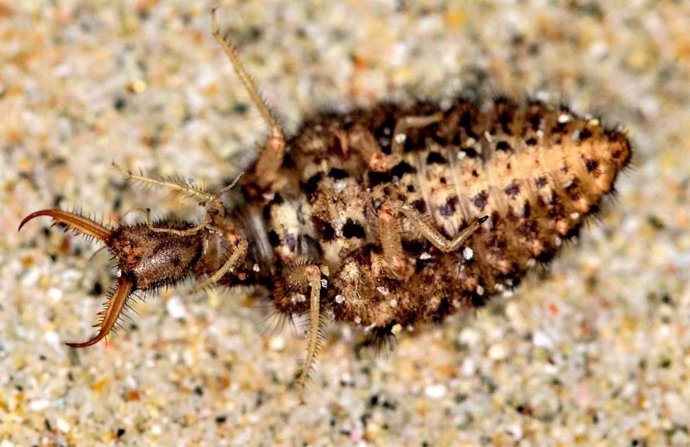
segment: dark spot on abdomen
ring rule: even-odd
[[[304,191],[308,197],[312,197],[316,192],[323,175],[320,171],[319,173],[315,174],[308,179],[304,186]]]
[[[504,189],[505,193],[510,197],[514,197],[519,194],[520,189],[519,185],[517,181],[513,181],[509,186]]]
[[[506,141],[501,141],[496,144],[496,150],[499,151],[503,151],[508,152],[512,150],[512,148],[510,144]]]
[[[331,241],[335,238],[336,234],[335,230],[331,224],[317,216],[312,216],[311,220],[312,220],[315,229],[323,241],[327,242]]]
[[[453,196],[449,197],[445,203],[439,207],[439,213],[444,217],[449,217],[455,215],[456,207],[459,202],[459,198],[457,196]]]
[[[277,247],[280,243],[280,239],[277,233],[273,230],[269,230],[267,234],[269,242],[272,247]]]
[[[402,161],[391,169],[391,175],[395,177],[402,178],[404,174],[417,174],[417,169],[412,166],[408,163],[404,161]]]
[[[437,152],[429,152],[429,153],[427,157],[426,162],[428,165],[435,164],[441,164],[443,165],[448,163],[445,157],[444,156]]]
[[[372,187],[383,183],[387,183],[391,182],[392,178],[390,172],[383,172],[369,171],[368,174],[369,186]]]
[[[427,209],[427,208],[425,200],[420,198],[412,202],[411,205],[420,213],[426,213]]]
[[[344,170],[339,168],[331,168],[328,174],[328,176],[336,180],[343,179],[349,177],[348,173]]]
[[[343,235],[346,238],[354,238],[365,239],[366,235],[364,227],[359,223],[352,220],[352,219],[348,218],[342,229]]]
[[[485,189],[472,198],[472,202],[479,211],[483,211],[486,206],[488,203],[488,193]]]

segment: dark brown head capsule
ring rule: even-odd
[[[84,347],[93,345],[105,337],[113,328],[129,297],[136,291],[148,292],[163,286],[175,284],[186,278],[207,275],[220,269],[222,255],[228,251],[229,241],[219,230],[210,224],[200,228],[185,222],[164,222],[155,224],[140,224],[123,226],[115,229],[111,229],[92,220],[74,213],[54,209],[37,211],[27,216],[20,224],[19,230],[29,221],[40,216],[49,216],[57,222],[79,233],[96,238],[105,244],[117,260],[120,273],[117,286],[109,300],[98,325],[99,331],[94,337],[84,343],[66,343],[72,347]]]

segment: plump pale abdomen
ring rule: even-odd
[[[565,108],[552,109],[538,102],[518,104],[502,99],[480,106],[460,98],[444,108],[425,103],[404,107],[385,105],[343,116],[322,116],[307,122],[288,146],[289,152],[283,170],[287,181],[283,192],[267,204],[266,224],[279,259],[287,265],[305,256],[328,267],[330,283],[325,304],[340,319],[376,328],[439,318],[459,308],[481,305],[494,293],[515,286],[531,264],[551,260],[563,240],[575,234],[586,217],[596,210],[602,197],[612,190],[614,179],[630,158],[629,142],[621,132],[604,129],[596,119],[578,117]],[[453,253],[442,253],[412,227],[412,223],[399,214],[399,228],[379,228],[376,215],[385,203],[411,206],[424,215],[448,239],[484,215],[489,217],[462,247]],[[411,267],[403,280],[386,275],[376,261],[381,255],[381,231],[401,231],[404,261]],[[396,124],[406,117],[435,117],[432,122],[396,133]],[[374,166],[360,143],[376,147],[391,163]],[[287,297],[277,297],[277,306],[287,311],[292,309]],[[309,246],[290,243],[304,237],[316,242]],[[394,143],[396,139],[400,153],[396,159]]]

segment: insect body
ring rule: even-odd
[[[26,216],[21,225],[38,216],[49,216],[68,227],[103,241],[118,260],[120,274],[116,291],[108,301],[96,335],[85,343],[69,343],[74,347],[89,346],[104,338],[112,329],[133,291],[147,291],[191,277],[199,280],[196,289],[212,284],[263,286],[271,296],[276,309],[287,316],[309,314],[310,325],[306,364],[299,379],[302,386],[318,349],[319,335],[326,315],[377,334],[393,334],[402,327],[439,320],[451,313],[480,306],[496,293],[514,287],[532,264],[551,260],[563,240],[574,235],[607,193],[611,192],[617,175],[631,159],[630,143],[622,132],[606,129],[596,119],[577,116],[564,107],[552,107],[536,102],[517,103],[500,98],[483,104],[459,98],[441,107],[426,102],[403,106],[384,104],[346,114],[320,115],[306,122],[293,138],[286,139],[225,38],[220,36],[213,14],[213,31],[272,131],[257,161],[240,181],[214,195],[188,187],[128,174],[137,179],[170,186],[199,198],[206,208],[206,216],[200,223],[165,221],[109,228],[74,213],[57,210],[41,210]],[[226,208],[220,197],[227,192],[237,205]]]

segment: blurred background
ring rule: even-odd
[[[142,0],[101,3],[81,1],[0,1],[0,387],[0,445],[372,445],[649,446],[690,444],[690,132],[690,1],[509,1],[173,2]],[[76,208],[114,223],[136,207],[150,207],[157,217],[181,208],[178,200],[162,191],[145,191],[126,183],[110,162],[163,175],[178,174],[218,189],[251,162],[267,131],[222,52],[210,36],[209,8],[218,5],[220,24],[231,31],[245,65],[289,132],[295,132],[303,118],[324,109],[345,110],[386,100],[443,99],[470,88],[486,95],[503,94],[568,103],[576,112],[601,114],[606,125],[626,127],[634,144],[634,165],[618,179],[616,196],[575,244],[569,244],[549,269],[532,274],[514,294],[468,318],[452,317],[442,325],[400,336],[398,349],[387,355],[355,350],[357,334],[345,327],[331,326],[303,407],[289,386],[306,344],[288,330],[275,334],[268,332],[270,311],[237,291],[219,290],[191,297],[178,287],[139,302],[120,334],[90,349],[71,350],[62,342],[87,340],[111,280],[110,257],[88,241],[49,229],[49,220],[35,220],[17,234],[19,220],[34,210],[53,207]]]

